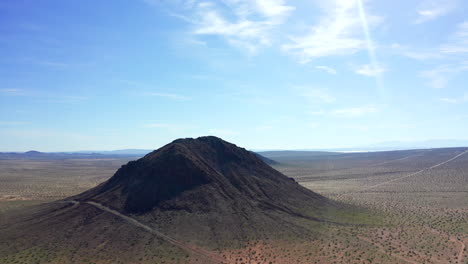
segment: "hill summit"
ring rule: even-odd
[[[93,200],[126,213],[143,214],[153,211],[184,211],[193,213],[208,212],[224,212],[244,214],[248,211],[279,211],[290,214],[298,215],[304,205],[308,203],[315,204],[328,201],[325,198],[301,186],[292,179],[282,174],[271,167],[255,154],[219,138],[211,136],[206,137],[178,139],[150,153],[138,160],[130,162],[119,169],[111,179],[95,188],[76,197],[79,201]]]

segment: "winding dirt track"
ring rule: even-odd
[[[172,244],[187,251],[191,252],[195,254],[209,259],[216,263],[227,263],[226,260],[214,253],[183,242],[179,241],[168,236],[142,223],[135,219],[125,215],[115,210],[109,208],[103,205],[96,202],[89,201],[85,202],[82,202],[91,205],[101,210],[112,214],[122,219],[128,223],[141,228],[151,233]],[[81,203],[81,202],[73,200],[65,201],[66,202],[73,203],[75,207]]]
[[[428,168],[425,168],[416,172],[396,178],[386,181],[370,186],[365,187],[357,190],[339,195],[338,198],[340,198],[345,195],[360,192],[377,187],[392,182],[399,180],[417,175],[429,170],[436,168],[454,160],[467,153],[468,153],[468,150],[465,151],[447,160],[440,163],[434,165]]]
[[[382,165],[393,162],[398,161],[404,160],[409,158],[417,156],[421,156],[421,154],[415,154],[407,156],[401,158],[390,160],[385,161],[383,162],[371,164],[366,167],[370,167]]]

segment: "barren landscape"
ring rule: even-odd
[[[8,240],[4,235],[0,249],[0,263],[246,263],[467,263],[466,244],[468,240],[468,154],[466,148],[438,149],[361,153],[325,153],[296,156],[292,153],[260,153],[278,162],[274,168],[294,179],[302,185],[331,199],[369,210],[372,216],[368,219],[359,219],[364,215],[356,214],[350,224],[316,223],[312,225],[305,220],[294,224],[311,229],[311,234],[284,235],[246,239],[235,245],[231,243],[196,240],[196,230],[184,240],[184,231],[160,228],[160,224],[145,225],[153,220],[135,215],[121,215],[116,211],[98,204],[84,204],[87,213],[81,214],[74,224],[77,228],[69,227],[70,234],[62,234],[60,240],[55,237],[46,238],[57,250],[51,252],[51,245],[46,248],[28,246],[24,237],[21,241]],[[24,211],[30,209],[34,205],[67,198],[89,189],[108,179],[120,167],[131,158],[120,157],[103,159],[37,160],[0,160],[0,231],[11,235],[8,224],[11,219],[20,219]],[[114,223],[106,227],[89,225],[97,219]],[[54,205],[71,211],[76,204],[65,202]],[[84,239],[89,239],[89,243],[70,242],[70,236],[78,236]],[[112,254],[116,251],[130,250],[135,253],[117,257]],[[106,237],[102,230],[115,233],[113,237]],[[60,227],[60,214],[54,220]],[[68,241],[68,247],[64,247],[60,241]],[[339,218],[339,213],[333,212],[334,217]],[[79,226],[80,221],[87,224],[83,227]],[[31,230],[33,238],[36,230]]]
[[[376,256],[384,255],[388,263],[467,263],[465,246],[468,240],[468,155],[465,148],[453,148],[451,149],[437,149],[402,151],[346,154],[309,158],[276,157],[276,160],[285,164],[275,167],[286,174],[294,177],[303,185],[330,198],[369,208],[382,213],[386,223],[382,228],[360,228],[353,230],[353,238],[372,246],[371,250],[362,254],[368,262]],[[346,244],[352,248],[360,248],[359,244]],[[380,263],[385,261],[382,259],[373,263]],[[338,249],[331,247],[332,252]],[[351,264],[353,259],[348,259]]]

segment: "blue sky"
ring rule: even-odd
[[[103,150],[130,148],[156,148],[176,138],[215,135],[250,149],[296,149],[353,147],[387,141],[414,141],[434,139],[468,140],[468,22],[466,1],[448,0],[383,1],[373,0],[217,0],[66,1],[2,0],[0,7],[0,151],[23,151],[33,149],[44,151]]]

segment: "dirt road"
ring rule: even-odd
[[[128,223],[143,229],[151,233],[172,244],[187,251],[191,252],[197,255],[207,258],[211,260],[215,263],[227,263],[225,259],[214,253],[183,242],[179,241],[168,236],[154,229],[149,226],[142,223],[135,219],[125,215],[117,211],[107,207],[99,203],[91,201],[83,202],[71,200],[63,202],[68,202],[73,204],[74,207],[82,203],[85,203],[93,206],[101,210],[112,214],[122,219]]]
[[[365,187],[357,190],[339,195],[338,198],[340,198],[345,195],[349,194],[356,193],[371,189],[385,184],[403,179],[417,175],[429,170],[436,168],[454,160],[467,153],[468,153],[468,150],[465,151],[447,160],[440,163],[434,165],[428,168],[425,168],[416,172],[396,178],[386,181],[370,186]]]

